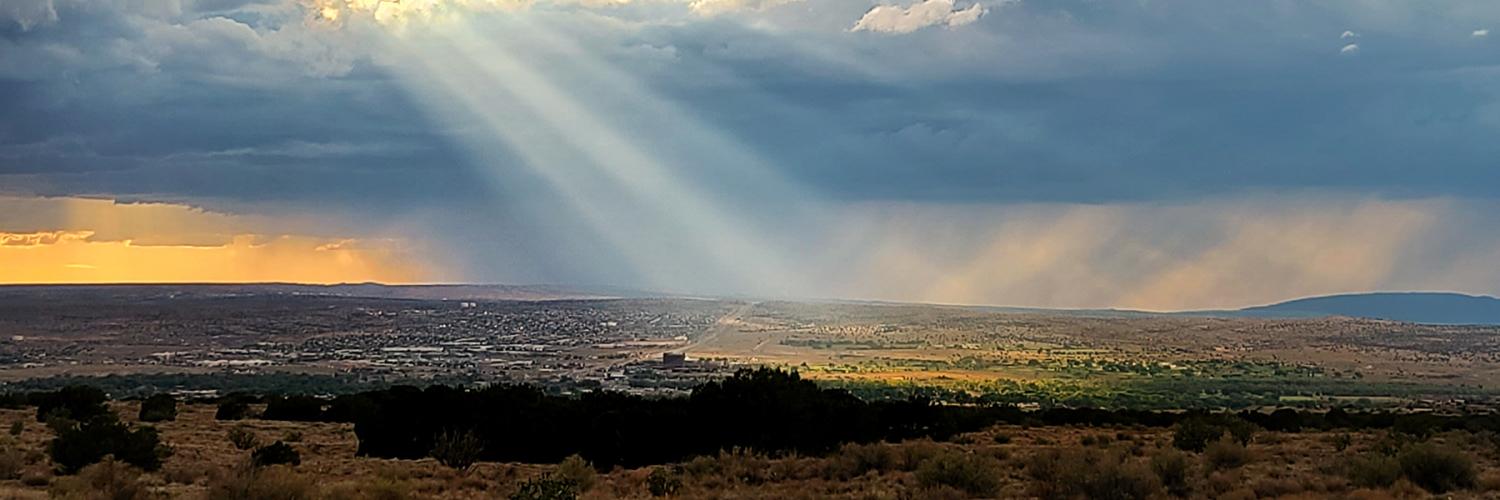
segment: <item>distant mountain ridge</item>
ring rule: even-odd
[[[58,285],[0,284],[0,300],[19,297],[38,297],[168,299],[183,296],[310,295],[390,299],[512,301],[582,300],[662,298],[716,298],[711,295],[685,295],[607,286],[464,284],[389,285],[373,283],[349,283],[324,285],[285,283],[165,283],[161,284],[82,284]],[[1312,297],[1234,310],[1212,310],[1159,312],[1118,309],[1062,309],[969,305],[949,305],[857,300],[805,299],[812,302],[959,307],[982,311],[1018,314],[1044,314],[1108,318],[1168,316],[1271,318],[1307,318],[1337,316],[1435,324],[1500,325],[1500,298],[1447,292],[1371,292]],[[751,297],[716,297],[721,299],[762,300]]]
[[[15,294],[44,297],[54,295],[103,297],[166,298],[185,295],[204,296],[265,295],[308,295],[396,299],[439,300],[494,300],[517,301],[573,300],[657,297],[663,295],[615,287],[580,287],[556,285],[499,285],[477,284],[388,285],[373,283],[353,283],[324,285],[285,283],[168,283],[157,284],[0,285],[0,299]]]
[[[1376,292],[1313,297],[1225,312],[1232,316],[1259,317],[1303,317],[1344,316],[1420,323],[1500,325],[1500,298],[1444,292]]]

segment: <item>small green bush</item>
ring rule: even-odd
[[[434,437],[432,446],[429,455],[440,463],[451,468],[464,472],[477,462],[483,450],[483,441],[471,431],[446,431]]]
[[[252,467],[247,464],[236,468],[210,481],[205,496],[207,500],[310,500],[317,495],[317,488],[314,482],[284,467]]]
[[[21,475],[22,470],[26,464],[24,453],[18,447],[11,443],[6,443],[0,442],[0,481],[18,479]]]
[[[1188,480],[1191,467],[1189,455],[1174,449],[1165,449],[1153,456],[1150,463],[1151,470],[1155,474],[1162,485],[1172,496],[1185,497],[1190,493],[1190,485]]]
[[[650,495],[658,497],[672,495],[681,489],[682,485],[682,481],[679,475],[664,467],[657,467],[650,474],[647,479],[647,485]]]
[[[547,475],[530,479],[520,485],[517,491],[510,495],[510,500],[576,500],[579,495],[578,485],[567,479],[552,475]]]
[[[1344,464],[1345,474],[1353,486],[1361,488],[1386,488],[1395,483],[1403,475],[1400,463],[1395,457],[1379,453],[1367,453],[1362,455],[1349,458]]]
[[[113,460],[106,460],[92,464],[80,470],[76,476],[62,479],[53,484],[49,494],[52,498],[86,500],[106,499],[113,500],[143,500],[157,498],[142,481],[138,470]]]
[[[149,427],[133,429],[117,420],[113,414],[106,414],[62,431],[48,446],[52,460],[64,474],[72,474],[86,466],[101,461],[105,456],[112,455],[118,460],[147,471],[154,471],[160,468],[163,459],[170,454],[170,449],[160,443],[156,430]]]
[[[597,480],[597,472],[591,463],[584,459],[579,455],[575,454],[566,458],[558,465],[556,474],[560,477],[574,483],[580,492],[586,492],[593,488]]]
[[[1350,433],[1342,433],[1336,435],[1331,438],[1331,441],[1336,451],[1342,452],[1348,449],[1352,444],[1353,439]]]
[[[1145,500],[1153,498],[1160,494],[1162,487],[1155,475],[1146,467],[1138,464],[1106,460],[1092,476],[1081,485],[1085,498],[1096,500]]]
[[[1477,474],[1472,459],[1456,450],[1429,443],[1422,443],[1407,447],[1397,457],[1402,473],[1412,482],[1432,493],[1444,493],[1455,490],[1472,488],[1476,484]]]
[[[1243,466],[1250,462],[1251,456],[1247,448],[1242,444],[1226,434],[1217,441],[1210,444],[1205,448],[1203,457],[1206,465],[1210,471],[1233,469]]]
[[[258,446],[258,440],[254,432],[246,426],[242,425],[238,425],[227,431],[227,438],[234,447],[239,450],[249,450]]]
[[[895,469],[898,461],[894,451],[890,446],[880,443],[862,444],[850,443],[844,445],[829,459],[828,479],[847,480],[861,476],[871,471],[883,472]]]
[[[1173,444],[1176,448],[1187,451],[1201,452],[1211,443],[1217,441],[1227,433],[1242,445],[1249,444],[1255,431],[1255,425],[1236,416],[1216,415],[1194,415],[1185,418],[1177,424],[1174,430]]]
[[[19,436],[24,430],[24,421],[20,420],[17,420],[10,425],[8,431],[11,436]]]
[[[1100,500],[1145,500],[1159,495],[1162,490],[1161,483],[1151,469],[1127,460],[1121,455],[1108,453],[1095,449],[1076,449],[1065,451],[1052,450],[1036,454],[1027,464],[1026,470],[1033,480],[1031,487],[1034,496],[1047,500],[1070,500],[1080,498]]]
[[[999,472],[999,463],[994,458],[982,455],[953,452],[948,452],[934,456],[917,467],[915,477],[919,485],[930,488],[942,486],[951,487],[975,496],[992,496],[1000,489]]]
[[[295,449],[281,441],[277,441],[272,444],[258,448],[253,451],[251,455],[251,463],[256,466],[261,467],[272,465],[300,465],[300,455]]]

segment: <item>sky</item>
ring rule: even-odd
[[[1187,309],[1241,307],[1321,294],[1386,290],[1440,290],[1500,295],[1500,32],[1500,2],[1475,0],[432,0],[7,0],[0,5],[0,283],[235,281],[533,283],[622,286],[670,292],[1078,308]]]

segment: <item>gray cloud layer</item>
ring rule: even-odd
[[[1479,34],[1500,23],[1500,4],[1484,0],[1428,2],[1049,1],[901,2],[881,7],[867,0],[811,2],[541,2],[527,9],[469,13],[472,24],[522,65],[546,74],[548,82],[623,130],[623,138],[667,159],[688,184],[756,226],[775,226],[788,200],[808,198],[831,204],[1110,204],[1193,203],[1289,191],[1315,197],[1475,199],[1480,207],[1500,194],[1500,40]],[[430,47],[443,36],[416,24],[394,31],[354,19],[333,27],[291,0],[15,0],[0,11],[0,195],[86,195],[185,202],[225,211],[324,211],[348,218],[350,227],[400,225],[451,243],[448,257],[466,262],[475,279],[638,282],[647,271],[629,271],[575,218],[515,149],[497,145],[478,154],[468,136],[488,126],[471,117],[435,111],[427,84],[391,46]],[[665,102],[743,150],[750,161],[725,160],[721,151],[654,133]],[[622,101],[619,82],[598,79],[569,50],[590,54],[628,77],[658,101]],[[747,162],[800,189],[745,192],[735,184]],[[577,44],[571,50],[525,34],[537,26]],[[775,237],[798,242],[800,226]]]

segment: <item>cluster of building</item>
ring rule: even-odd
[[[443,301],[372,301],[277,316],[242,314],[185,317],[166,322],[154,317],[137,323],[127,316],[111,322],[105,333],[72,337],[26,338],[0,343],[0,369],[26,363],[35,366],[69,364],[152,365],[164,369],[214,369],[238,372],[308,370],[421,377],[434,375],[471,377],[482,380],[525,381],[558,388],[591,387],[650,393],[679,390],[725,374],[728,364],[689,360],[679,352],[723,314],[722,303],[686,301],[451,302]]]

